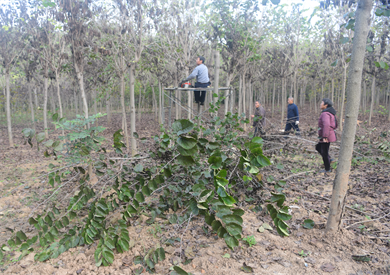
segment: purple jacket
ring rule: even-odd
[[[328,138],[329,143],[330,142],[334,142],[338,139],[336,139],[336,135],[334,131],[337,127],[337,124],[336,119],[334,115],[328,112],[322,112],[319,118],[318,123],[319,128],[318,133],[321,143],[323,140],[323,138]]]

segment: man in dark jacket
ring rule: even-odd
[[[260,105],[259,101],[256,101],[255,104],[255,114],[251,116],[253,118],[253,127],[255,128],[254,132],[254,136],[256,136],[260,134],[263,135],[265,135],[265,129],[264,131],[265,125],[265,121],[266,123],[265,116],[265,109]]]
[[[292,129],[296,132],[296,135],[300,135],[300,131],[298,126],[299,122],[299,115],[298,108],[296,104],[294,104],[294,100],[291,96],[289,99],[288,97],[288,99],[287,120],[285,128],[285,134],[289,134],[290,133]]]

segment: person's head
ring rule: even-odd
[[[293,97],[289,97],[288,100],[288,104],[293,104],[294,102],[294,101]]]
[[[260,102],[258,101],[255,102],[255,106],[256,108],[260,107]]]
[[[197,65],[204,64],[205,60],[206,59],[202,56],[199,56],[196,61]]]
[[[321,102],[320,107],[321,110],[323,110],[329,107],[332,107],[333,106],[333,102],[329,99],[328,98],[324,98]]]

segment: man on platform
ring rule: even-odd
[[[182,84],[183,83],[194,78],[196,78],[195,88],[206,88],[211,85],[210,80],[209,82],[208,70],[207,66],[204,64],[205,60],[204,56],[199,56],[196,61],[197,65],[197,66],[190,75],[186,78],[182,80]],[[195,102],[204,105],[206,91],[194,91],[195,98]]]

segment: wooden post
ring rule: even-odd
[[[219,77],[220,58],[219,52],[216,49],[214,52],[215,67],[214,84],[214,93],[218,95]],[[213,100],[214,104],[218,101],[218,97],[214,97],[214,94],[213,96]]]

